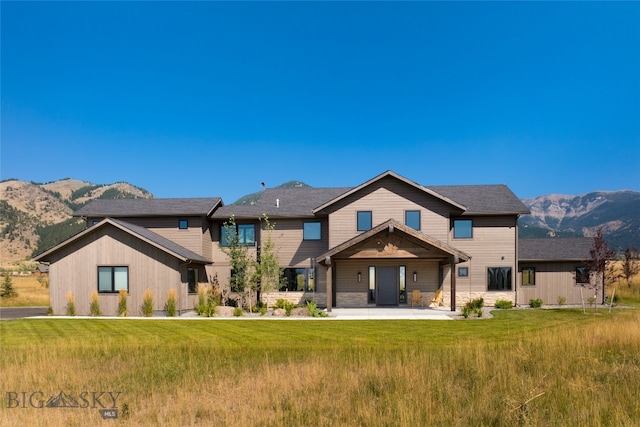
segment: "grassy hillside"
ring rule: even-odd
[[[0,182],[0,264],[7,265],[18,261],[30,259],[33,254],[47,249],[62,241],[81,230],[82,226],[79,220],[72,218],[73,211],[94,199],[149,198],[153,197],[148,191],[124,182],[105,185],[96,185],[83,181],[68,179],[43,184],[12,179]]]

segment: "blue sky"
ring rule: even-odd
[[[356,186],[389,169],[423,185],[506,183],[520,198],[552,193],[579,194],[594,190],[640,189],[640,2],[46,2],[0,2],[1,25],[1,177],[44,182],[70,177],[99,184],[126,181],[151,191],[156,197],[222,197],[228,203],[258,190],[263,181],[269,188],[294,179],[315,187]]]

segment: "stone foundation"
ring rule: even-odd
[[[505,300],[513,302],[515,307],[515,293],[511,291],[504,292],[456,292],[456,308],[463,307],[466,303],[478,298],[484,298],[484,307],[490,307],[494,306],[496,301],[501,300]],[[443,306],[450,307],[451,305],[451,293],[445,291],[443,294]]]

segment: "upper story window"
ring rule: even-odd
[[[523,267],[522,270],[522,286],[535,286],[535,268],[531,267]]]
[[[405,212],[405,225],[412,228],[416,230],[420,230],[421,217],[420,212],[419,210],[408,210],[406,211]]]
[[[128,291],[128,267],[124,266],[98,266],[98,292],[103,293],[116,293],[122,290]]]
[[[238,224],[236,227],[238,242],[241,246],[255,246],[255,224]],[[234,236],[230,233],[227,233],[227,229],[221,224],[220,233],[220,242],[221,246],[227,247],[233,243]]]
[[[372,211],[357,211],[357,231],[369,231],[372,227]]]
[[[454,234],[453,238],[458,239],[471,238],[473,237],[472,226],[472,220],[468,219],[457,219],[453,221]]]
[[[321,222],[304,222],[303,227],[303,240],[321,240]]]
[[[186,219],[179,219],[178,222],[178,229],[184,230],[188,229],[188,220]]]

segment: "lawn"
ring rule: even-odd
[[[170,319],[140,320],[107,318],[87,319],[30,319],[0,322],[2,393],[0,401],[0,425],[152,425],[307,426],[365,425],[370,426],[457,425],[464,426],[565,425],[640,425],[640,403],[636,392],[640,381],[640,311],[633,309],[600,310],[599,315],[567,309],[559,310],[496,310],[492,319],[449,321],[387,321]],[[62,392],[78,402],[76,409],[39,407]],[[103,421],[100,410],[117,409],[117,419]]]

